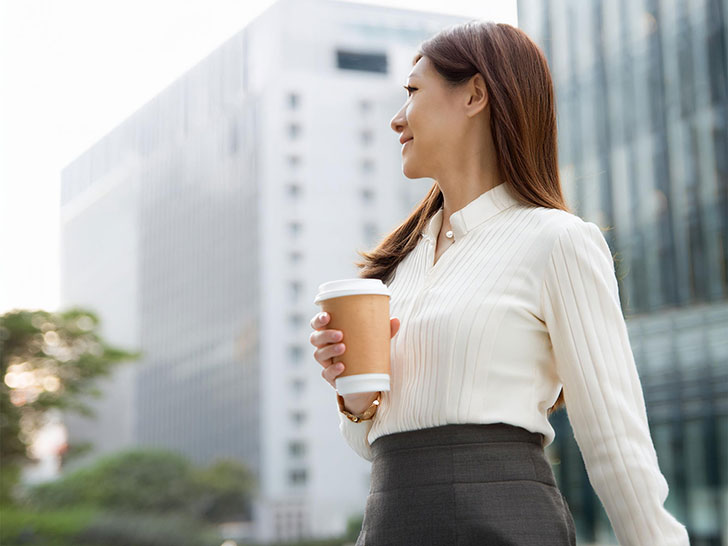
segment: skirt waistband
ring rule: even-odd
[[[425,447],[502,442],[521,442],[532,443],[542,447],[543,435],[540,433],[534,433],[524,428],[504,423],[492,423],[490,424],[451,424],[428,428],[388,434],[377,438],[371,445],[374,455],[380,454],[395,450]]]
[[[454,424],[389,434],[377,438],[371,445],[374,456],[371,477],[371,493],[394,489],[457,483],[480,483],[514,481],[535,481],[556,487],[555,476],[542,446],[542,434],[529,431],[523,428],[503,423],[488,424]]]

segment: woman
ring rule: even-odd
[[[557,486],[543,449],[555,439],[547,415],[565,405],[591,481],[622,545],[689,545],[686,529],[662,506],[669,492],[651,440],[642,392],[620,304],[612,254],[598,226],[569,212],[562,195],[557,162],[557,130],[552,82],[543,52],[521,30],[506,24],[475,21],[449,27],[421,45],[407,81],[408,98],[390,124],[401,137],[404,175],[412,179],[430,177],[436,181],[416,211],[359,264],[361,277],[382,279],[392,291],[391,318],[392,350],[391,391],[338,396],[342,434],[356,452],[372,463],[371,487],[357,546],[412,545],[575,545],[573,517]],[[322,375],[333,386],[344,365],[337,360],[345,350],[341,331],[325,328],[329,316],[312,318],[314,355],[324,368]]]

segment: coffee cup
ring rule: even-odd
[[[343,331],[343,342],[346,347],[345,352],[337,359],[344,363],[345,370],[335,379],[336,391],[341,395],[348,394],[390,390],[390,352],[391,332],[389,310],[391,293],[388,287],[379,279],[352,278],[329,281],[321,284],[314,302],[330,315],[330,319],[325,328]]]

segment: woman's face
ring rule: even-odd
[[[464,133],[465,114],[459,106],[459,98],[462,93],[447,87],[442,77],[436,71],[427,57],[422,57],[414,66],[406,81],[406,85],[410,87],[406,102],[392,119],[390,125],[394,131],[400,135],[400,140],[405,142],[401,149],[404,174],[409,178],[417,178],[430,177],[437,180],[440,172],[447,172],[451,163],[457,156],[458,144]]]

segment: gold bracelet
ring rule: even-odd
[[[345,409],[343,397],[337,393],[337,398],[339,410],[342,413],[351,421],[356,423],[363,421],[372,419],[377,410],[381,400],[381,390],[375,399],[367,410],[361,414],[357,415],[351,413]]]

